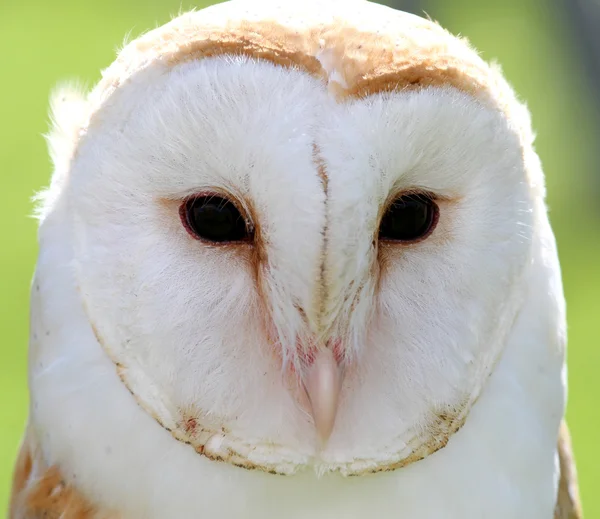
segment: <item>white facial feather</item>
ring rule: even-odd
[[[341,103],[332,95],[331,85],[300,71],[249,58],[223,56],[172,64],[158,61],[118,87],[87,122],[77,99],[74,118],[57,110],[56,130],[50,138],[57,174],[41,211],[40,258],[32,295],[31,375],[32,421],[48,461],[60,463],[66,477],[92,498],[131,517],[193,517],[200,513],[222,517],[412,517],[550,518],[555,501],[557,429],[563,413],[564,305],[554,241],[543,204],[543,174],[529,139],[526,109],[515,103],[510,116],[450,86],[377,94]],[[321,449],[299,388],[303,365],[297,345],[314,339],[340,342],[346,370],[335,427],[327,445]],[[256,229],[260,245],[210,246],[190,237],[179,220],[180,201],[196,193],[218,193],[236,201]],[[381,214],[398,193],[432,192],[441,210],[437,227],[425,241],[405,245],[377,242]],[[391,469],[389,473],[347,479],[343,475]],[[232,465],[294,475],[284,478]]]

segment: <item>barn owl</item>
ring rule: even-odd
[[[29,370],[30,415],[15,473],[10,516],[14,519],[40,517],[126,519],[253,518],[562,519],[580,517],[571,449],[563,419],[565,400],[565,308],[555,243],[544,206],[544,183],[528,113],[496,67],[487,65],[470,46],[430,21],[361,0],[306,2],[235,0],[182,16],[126,45],[89,95],[63,88],[52,99],[53,128],[48,138],[55,171],[40,204],[40,252],[32,288]]]

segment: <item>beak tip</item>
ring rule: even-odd
[[[322,426],[317,428],[317,436],[319,448],[323,450],[326,448],[332,433],[334,424],[332,421],[331,425],[325,428]]]
[[[327,444],[332,434],[336,416],[342,379],[342,371],[333,354],[329,349],[323,349],[316,356],[313,363],[308,370],[305,382],[305,389],[310,403],[320,448],[323,449]]]

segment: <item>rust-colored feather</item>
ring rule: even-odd
[[[14,472],[12,492],[9,511],[9,519],[32,519],[36,518],[55,519],[119,519],[117,514],[106,512],[93,505],[72,486],[65,483],[57,466],[47,467],[37,449],[31,434],[26,434],[20,449]]]
[[[572,451],[570,435],[567,424],[563,421],[560,429],[558,447],[561,474],[559,484],[557,502],[555,512],[555,519],[582,519],[583,515],[580,501],[576,469]]]

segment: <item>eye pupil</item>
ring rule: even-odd
[[[246,240],[250,235],[245,220],[233,203],[224,198],[213,196],[199,196],[190,198],[182,205],[182,219],[188,231],[194,236],[212,242],[229,242]]]
[[[437,205],[430,199],[422,195],[403,195],[394,201],[387,210],[380,224],[379,235],[380,239],[408,242],[419,240],[427,236],[433,229],[437,215]]]

